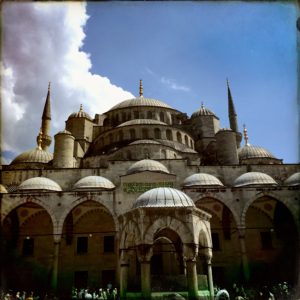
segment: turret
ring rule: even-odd
[[[238,154],[237,150],[236,139],[236,133],[230,129],[221,129],[221,130],[217,132],[216,136],[217,150],[217,161],[218,161],[220,165],[235,165],[239,164]]]
[[[51,116],[51,112],[50,93],[50,82],[49,82],[47,95],[46,99],[42,116],[41,133],[42,131],[41,146],[42,150],[48,151],[47,150],[50,145],[52,140],[50,134]],[[37,137],[37,142],[39,138],[39,134]]]
[[[74,166],[74,159],[73,155],[74,151],[74,142],[75,138],[73,137],[69,131],[64,130],[58,133],[54,136],[55,140],[54,150],[53,165],[54,168],[73,168]]]

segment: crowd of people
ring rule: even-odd
[[[101,288],[97,289],[88,289],[80,288],[82,289],[73,288],[72,291],[72,299],[77,300],[89,299],[106,300],[118,300],[119,298],[119,294],[117,288],[113,288],[111,284],[108,284],[106,289]]]

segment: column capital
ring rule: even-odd
[[[198,245],[194,243],[187,243],[183,245],[183,252],[184,260],[189,261],[196,261],[196,259],[198,255]]]
[[[153,250],[152,246],[154,246],[151,244],[142,244],[137,246],[137,255],[139,262],[144,263],[148,262],[150,263],[151,258],[153,254]]]

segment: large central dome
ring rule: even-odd
[[[171,108],[170,106],[165,103],[155,99],[150,98],[146,98],[142,96],[139,96],[139,97],[123,101],[112,107],[109,111],[130,107],[147,106],[156,107]]]

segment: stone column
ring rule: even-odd
[[[239,239],[241,254],[242,265],[243,273],[244,278],[246,282],[248,282],[250,277],[248,259],[246,251],[245,234],[245,229],[243,228],[241,229],[239,229]]]
[[[143,298],[144,299],[146,300],[151,299],[151,280],[150,265],[150,261],[144,261],[146,260],[142,261],[141,262],[141,290]]]
[[[120,298],[122,299],[126,299],[127,288],[128,278],[129,263],[127,262],[121,262],[120,269]]]
[[[207,265],[208,283],[209,290],[210,294],[210,299],[213,300],[214,298],[214,294],[213,277],[212,270],[211,257],[209,257],[206,259]]]
[[[53,260],[52,271],[51,284],[51,288],[55,291],[57,291],[58,273],[59,254],[60,242],[61,241],[54,241],[54,245]]]
[[[189,299],[198,299],[198,281],[197,276],[196,259],[187,259],[186,262],[187,278],[188,292]]]

